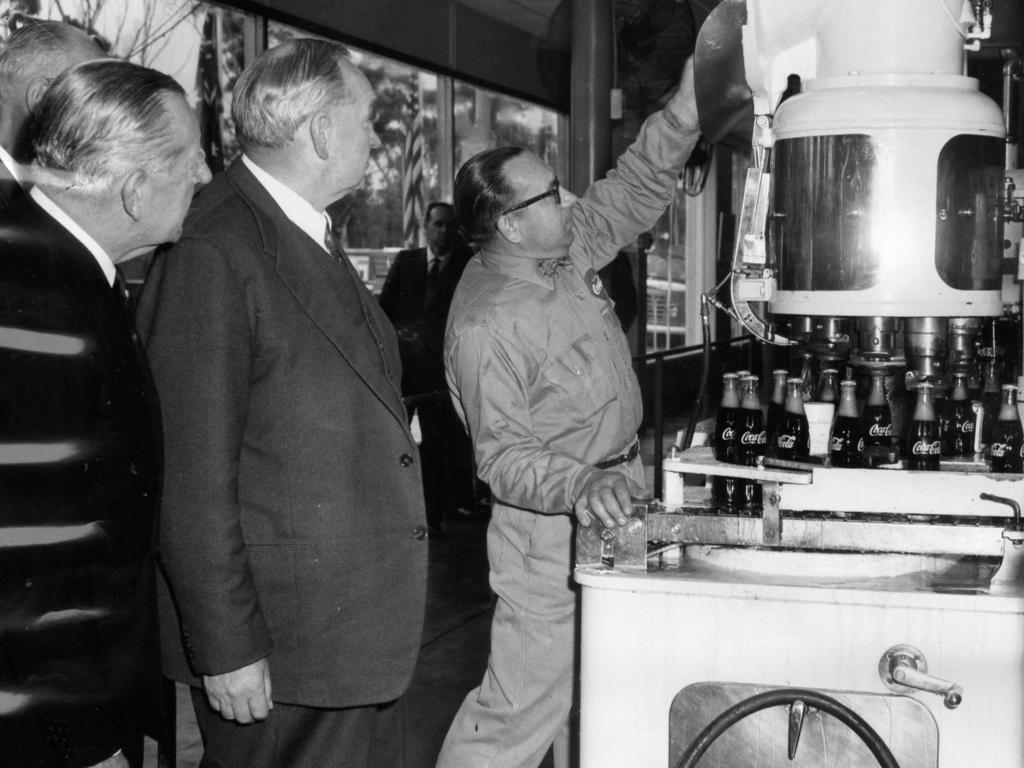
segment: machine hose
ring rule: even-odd
[[[711,360],[710,323],[708,297],[707,293],[702,293],[700,298],[701,304],[701,322],[703,351],[701,377],[696,400],[688,422],[684,440],[681,449],[688,449],[691,445],[696,426],[702,412],[708,384]]]
[[[768,708],[781,705],[791,705],[799,701],[831,715],[845,724],[863,741],[882,768],[899,768],[898,763],[886,744],[870,725],[854,711],[833,698],[813,690],[788,688],[771,690],[753,696],[734,705],[713,720],[686,749],[673,768],[694,768],[711,744],[728,729],[749,715]]]

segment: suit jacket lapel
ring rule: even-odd
[[[379,350],[367,325],[358,291],[366,289],[354,283],[342,266],[284,216],[269,194],[239,161],[227,170],[228,181],[256,212],[265,251],[274,259],[278,276],[311,320],[337,350],[352,369],[389,411],[404,425],[408,422],[399,387],[400,371],[396,340],[393,329],[382,313],[377,312],[375,318],[384,348]],[[371,296],[368,302],[371,313],[377,307]]]

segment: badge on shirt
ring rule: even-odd
[[[597,271],[591,268],[586,272],[585,279],[592,293],[596,297],[601,297],[607,295],[602,281]]]

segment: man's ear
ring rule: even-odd
[[[328,160],[330,157],[329,140],[331,125],[331,118],[326,112],[317,112],[311,117],[308,128],[313,149],[317,156],[322,160]]]
[[[26,107],[28,114],[35,115],[39,103],[54,78],[46,77],[39,77],[30,81],[26,89],[25,95]]]
[[[519,243],[522,239],[522,234],[520,230],[518,218],[509,214],[503,214],[497,219],[496,226],[498,232],[503,238],[512,243]]]
[[[120,191],[123,208],[128,216],[136,222],[142,217],[145,190],[146,172],[140,169],[136,169],[126,176],[121,185]]]

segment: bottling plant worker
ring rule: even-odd
[[[489,665],[481,684],[467,695],[448,733],[438,761],[439,768],[536,768],[554,742],[556,766],[569,765],[568,722],[573,695],[576,595],[571,584],[571,542],[574,525],[623,525],[633,496],[643,494],[644,476],[636,436],[643,408],[625,337],[597,273],[626,244],[653,226],[670,201],[677,178],[700,134],[693,92],[692,63],[687,62],[680,87],[663,110],[649,118],[613,170],[579,198],[561,188],[553,170],[532,152],[518,148],[490,149],[471,158],[457,173],[454,200],[461,227],[481,251],[467,265],[452,303],[445,343],[446,373],[453,400],[470,433],[481,479],[490,485],[494,502],[488,533],[490,583],[498,598],[492,624]]]

